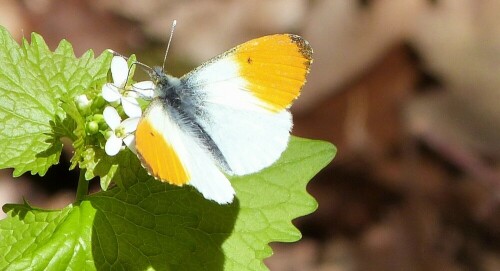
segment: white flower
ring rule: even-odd
[[[139,82],[133,85],[131,90],[126,90],[126,84],[129,74],[129,70],[127,62],[122,56],[114,56],[111,63],[111,70],[113,81],[113,83],[106,83],[102,88],[102,95],[105,100],[111,103],[114,102],[121,103],[124,111],[128,116],[132,118],[141,116],[142,111],[136,97],[141,96],[147,98],[152,98],[154,94],[154,85],[152,81],[147,81]]]
[[[117,154],[121,149],[124,144],[136,154],[135,145],[135,137],[134,133],[136,129],[140,119],[140,117],[132,117],[121,121],[121,118],[115,108],[107,105],[103,113],[104,119],[107,124],[111,128],[112,132],[111,136],[107,140],[105,146],[105,151],[109,156],[113,156]]]

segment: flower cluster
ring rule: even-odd
[[[122,148],[124,144],[135,153],[135,138],[134,134],[142,114],[142,110],[137,98],[142,98],[149,99],[153,98],[154,92],[154,85],[152,81],[145,81],[139,82],[130,86],[126,86],[129,75],[129,67],[126,60],[120,56],[114,56],[111,63],[111,72],[114,83],[106,83],[102,88],[102,97],[111,104],[105,107],[103,114],[104,120],[111,130],[106,134],[107,140],[105,146],[105,151],[108,155],[113,156],[117,154]],[[115,107],[118,107],[120,104],[123,109],[123,111],[128,118],[122,121],[122,118]]]

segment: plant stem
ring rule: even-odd
[[[85,179],[85,169],[80,169],[80,173],[79,178],[78,185],[77,189],[75,202],[77,203],[83,200],[86,195],[88,194],[88,189],[89,183],[90,182]]]

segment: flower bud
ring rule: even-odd
[[[98,122],[94,121],[89,121],[91,122],[87,122],[86,127],[86,132],[91,135],[97,133],[99,130],[99,126]]]
[[[75,101],[77,108],[81,114],[85,114],[88,113],[91,103],[85,94],[84,94],[77,96],[75,99]]]

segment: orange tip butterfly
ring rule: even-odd
[[[254,39],[240,45],[206,62],[194,70],[179,78],[167,75],[162,67],[155,67],[149,72],[155,87],[155,95],[140,119],[135,134],[135,147],[142,164],[152,176],[161,181],[180,186],[188,184],[193,186],[206,198],[221,204],[232,203],[235,193],[227,176],[251,174],[269,166],[279,158],[287,146],[292,126],[292,117],[288,109],[300,93],[312,62],[312,50],[308,42],[299,36],[290,34],[277,34]]]

